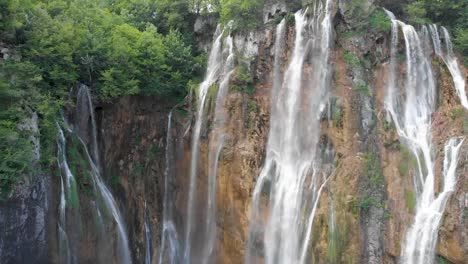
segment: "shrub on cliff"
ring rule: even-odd
[[[454,42],[459,50],[463,55],[464,58],[468,58],[468,1],[464,0],[446,0],[442,1],[438,0],[419,0],[415,1],[412,1],[404,7],[407,16],[410,23],[418,25],[421,24],[436,23],[447,27],[454,36]],[[465,59],[465,64],[467,63]]]

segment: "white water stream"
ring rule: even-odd
[[[414,28],[396,19],[392,12],[385,10],[392,21],[392,36],[390,70],[385,105],[387,110],[390,114],[401,140],[410,150],[417,162],[417,171],[413,178],[417,199],[415,220],[407,232],[404,244],[402,245],[401,262],[407,264],[430,264],[434,262],[438,230],[448,197],[454,189],[456,181],[456,168],[458,160],[458,153],[463,142],[461,138],[452,138],[446,142],[444,150],[444,167],[442,175],[443,190],[437,194],[434,167],[435,158],[431,132],[431,115],[436,107],[435,103],[436,83],[432,73],[430,53],[426,49],[431,46],[425,27],[419,35]],[[404,74],[405,82],[402,88],[398,83],[397,62],[396,55],[397,51],[399,29],[401,29],[405,40],[406,70]],[[442,53],[436,26],[431,26],[430,29],[436,54],[443,57],[446,62],[450,59]],[[456,74],[451,71],[457,87]]]
[[[320,2],[313,9],[309,21],[306,17],[307,11],[300,11],[295,14],[295,41],[291,59],[282,79],[274,77],[273,91],[271,105],[270,131],[267,146],[265,162],[254,189],[251,215],[249,240],[247,246],[246,263],[255,263],[262,248],[264,263],[307,263],[314,218],[320,196],[327,180],[320,171],[321,164],[319,152],[320,120],[328,100],[329,86],[329,60],[330,42],[332,27],[330,13],[332,1]],[[284,21],[277,26],[277,42],[275,46],[279,48],[283,47]],[[281,65],[281,51],[275,51],[274,71],[278,72]],[[307,61],[312,69],[305,73],[303,64]]]

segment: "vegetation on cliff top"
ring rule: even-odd
[[[126,0],[112,1],[74,0],[70,1],[60,0],[45,1],[39,0],[6,0],[0,2],[0,48],[2,53],[0,59],[0,199],[4,199],[10,191],[12,185],[20,179],[19,175],[27,172],[31,158],[30,132],[17,129],[22,121],[34,111],[40,114],[40,131],[43,159],[48,165],[52,162],[54,139],[56,134],[54,121],[60,108],[67,104],[68,90],[78,82],[84,83],[92,87],[93,93],[101,100],[109,101],[122,96],[135,94],[156,95],[178,101],[185,96],[188,82],[202,71],[202,59],[192,47],[193,42],[192,29],[195,16],[191,10],[190,1],[185,0],[167,1]]]
[[[30,132],[17,129],[22,121],[33,111],[39,113],[43,160],[48,164],[52,161],[55,132],[54,120],[60,108],[67,104],[68,90],[79,81],[88,84],[97,98],[108,101],[127,95],[157,95],[178,101],[185,96],[189,84],[199,83],[196,79],[202,72],[203,58],[194,50],[193,25],[197,16],[209,13],[218,14],[222,23],[227,24],[231,22],[232,30],[247,30],[261,25],[264,0],[98,0],[5,0],[0,2],[0,47],[8,58],[0,60],[0,199],[6,195],[22,173],[27,171],[31,153]],[[433,22],[447,26],[455,36],[454,41],[460,51],[468,59],[468,2],[463,0],[416,0],[404,5],[389,7],[399,15],[405,15],[415,24]],[[376,31],[388,31],[390,27],[389,20],[381,10],[376,8],[365,24]],[[365,0],[351,0],[350,4],[355,12],[359,12]],[[296,6],[313,4],[316,0],[286,2]],[[387,6],[395,3],[387,4],[382,0],[381,4]],[[354,64],[354,59],[349,55],[350,62]]]

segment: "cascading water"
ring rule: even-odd
[[[431,136],[431,115],[435,108],[435,95],[436,87],[430,61],[429,53],[424,50],[430,46],[429,39],[423,34],[422,40],[413,27],[395,19],[395,17],[391,12],[386,10],[392,21],[392,35],[390,69],[385,105],[392,118],[398,133],[403,142],[411,151],[417,162],[417,172],[414,176],[414,184],[417,195],[417,204],[415,220],[407,233],[405,242],[402,248],[401,263],[414,264],[412,263],[425,264],[432,263],[435,256],[435,248],[437,240],[437,232],[448,196],[454,189],[456,178],[455,174],[458,158],[458,152],[463,142],[460,138],[452,138],[446,143],[444,156],[443,189],[436,197],[435,192],[435,182],[433,146]],[[400,26],[405,40],[406,60],[406,81],[401,91],[397,83],[396,60],[396,54],[398,42],[398,30]],[[440,46],[435,42],[435,52],[440,54]],[[435,32],[431,26],[432,36]],[[406,98],[401,98],[401,93]]]
[[[461,72],[459,67],[457,58],[453,52],[452,44],[449,32],[445,27],[441,27],[443,33],[443,37],[445,45],[443,49],[442,46],[439,31],[437,25],[434,24],[429,27],[436,55],[440,56],[444,62],[451,73],[455,88],[460,99],[462,105],[468,110],[468,101],[465,89],[465,79]]]
[[[111,193],[102,180],[100,174],[99,163],[99,152],[97,144],[97,129],[93,111],[94,109],[87,86],[80,85],[77,96],[78,100],[77,105],[78,130],[77,135],[89,165],[89,174],[92,180],[94,193],[96,194],[96,201],[92,201],[90,206],[94,211],[93,213],[99,222],[97,226],[102,226],[111,227],[111,223],[115,222],[117,227],[118,247],[116,251],[118,255],[119,263],[128,264],[132,263],[124,222],[116,203]],[[61,195],[61,201],[59,207],[59,225],[58,229],[59,237],[59,248],[70,248],[66,251],[69,256],[64,257],[68,261],[69,258],[72,263],[78,263],[76,256],[73,252],[74,244],[80,242],[79,238],[70,238],[66,222],[70,219],[78,218],[81,216],[72,215],[68,218],[66,208],[69,207],[67,201],[73,201],[71,205],[79,203],[76,182],[68,166],[67,158],[65,149],[66,143],[64,133],[60,126],[57,125],[59,130],[58,145],[58,156],[59,164],[62,174],[62,182],[65,181],[65,190]],[[89,143],[92,149],[92,156],[88,150],[88,146],[82,138],[89,132],[91,133],[91,139]],[[111,234],[102,230],[101,234],[106,236],[107,244],[111,239]],[[103,216],[110,216],[111,219],[105,221]],[[86,131],[90,123],[91,126],[90,131]],[[104,256],[105,259],[113,258],[111,256]],[[68,198],[63,200],[64,195]],[[102,262],[108,262],[107,260],[102,260]],[[107,213],[102,215],[102,211]],[[70,129],[68,132],[73,133]]]
[[[146,202],[145,203],[144,223],[145,229],[145,264],[151,264],[152,256],[152,247],[151,230],[148,213],[147,211]]]
[[[191,256],[191,246],[193,229],[195,224],[193,220],[195,211],[196,203],[195,199],[196,183],[198,165],[199,143],[202,124],[204,123],[205,101],[208,90],[217,80],[221,66],[222,52],[221,53],[222,39],[222,32],[218,25],[214,36],[214,40],[209,57],[206,75],[204,81],[200,84],[198,92],[197,109],[195,125],[193,129],[193,134],[191,150],[190,177],[189,184],[188,204],[187,209],[187,218],[185,227],[184,246],[184,262],[189,263]]]
[[[163,207],[163,222],[161,236],[161,243],[158,262],[159,264],[170,263],[181,263],[180,254],[180,244],[178,234],[175,225],[173,210],[175,206],[173,202],[174,200],[172,189],[173,187],[173,178],[174,176],[172,168],[173,164],[173,153],[172,124],[172,120],[173,110],[168,114],[168,119],[165,154],[165,171]],[[166,259],[167,256],[170,259]]]
[[[247,246],[246,263],[256,262],[260,256],[259,248],[263,246],[264,263],[306,263],[308,255],[313,223],[319,199],[327,180],[320,171],[321,163],[319,144],[321,117],[328,100],[329,78],[329,56],[331,32],[332,28],[330,14],[332,0],[324,3],[319,1],[313,11],[309,22],[306,18],[306,11],[300,11],[295,14],[295,27],[296,35],[292,57],[281,84],[273,84],[275,94],[272,93],[270,129],[265,162],[254,189],[251,212],[249,241]],[[280,67],[281,52],[275,52],[275,67]],[[303,74],[304,63],[307,61],[312,69]],[[282,34],[284,25],[280,23],[277,28],[277,36]],[[276,47],[282,47],[281,39],[277,38]]]
[[[98,147],[96,123],[94,114],[94,110],[90,93],[88,88],[85,84],[80,84],[77,94],[76,111],[76,115],[84,118],[78,118],[77,122],[76,131],[78,135],[87,145],[91,147],[91,155],[93,159],[95,165],[100,169],[101,164],[100,162],[99,147]],[[91,132],[91,137],[88,141],[88,133]],[[91,125],[91,131],[88,131],[89,125]]]
[[[86,155],[89,162],[91,166],[91,174],[95,190],[96,190],[99,197],[98,202],[99,206],[103,206],[110,215],[111,215],[117,226],[117,231],[119,243],[119,248],[118,252],[121,263],[126,264],[132,263],[131,258],[125,226],[121,215],[116,202],[111,193],[107,187],[102,180],[99,171],[98,167],[94,164],[93,160],[87,149],[86,144],[81,140],[80,140],[85,150]]]
[[[226,124],[226,117],[227,115],[225,105],[226,96],[228,92],[230,78],[234,70],[234,57],[233,40],[229,35],[225,40],[225,48],[222,54],[226,56],[224,63],[220,82],[215,104],[213,126],[209,144],[208,177],[208,200],[207,211],[205,223],[205,240],[204,251],[202,256],[201,263],[210,263],[210,260],[214,251],[216,235],[216,179],[218,171],[218,167],[219,157],[225,141],[225,133],[224,129]]]
[[[91,166],[91,174],[95,188],[99,197],[98,204],[106,209],[106,211],[110,213],[117,226],[117,231],[119,244],[119,248],[118,252],[120,256],[121,263],[126,264],[132,263],[131,258],[126,231],[123,219],[119,210],[116,202],[109,190],[102,180],[100,174],[100,165],[96,163],[100,161],[97,143],[97,128],[94,113],[94,109],[89,91],[89,89],[85,86],[81,86],[80,90],[84,89],[87,95],[89,111],[91,118],[91,128],[92,144],[91,146],[93,151],[94,157],[89,154],[88,149],[84,141],[80,139],[83,146],[89,162]]]
[[[276,26],[276,32],[274,52],[273,78],[273,83],[272,98],[276,95],[281,87],[282,81],[282,71],[281,73],[282,62],[281,58],[284,51],[285,41],[286,24],[286,20],[284,19]]]
[[[205,79],[200,85],[199,90],[197,109],[197,113],[193,132],[191,164],[190,171],[190,179],[184,249],[184,263],[210,263],[214,261],[214,257],[216,234],[216,179],[218,171],[219,156],[224,145],[225,135],[226,111],[224,105],[229,86],[229,80],[234,70],[234,50],[232,37],[227,36],[223,42],[223,33],[218,26],[214,36],[214,40],[210,54]],[[202,124],[205,122],[205,106],[208,89],[219,80],[219,86],[215,102],[213,125],[210,133],[209,142],[206,208],[206,213],[204,220],[203,233],[198,235],[203,237],[203,245],[198,245],[196,249],[197,254],[191,254],[192,247],[194,227],[196,220],[194,218],[194,211],[197,207],[195,193],[198,170],[198,161],[200,133]]]
[[[78,194],[76,180],[69,167],[66,155],[66,140],[62,128],[57,124],[58,133],[57,144],[57,153],[58,167],[60,168],[61,180],[60,178],[61,186],[59,210],[58,229],[59,255],[61,263],[71,264],[72,263],[77,263],[76,254],[75,250],[71,248],[71,244],[69,240],[67,229],[67,208],[70,207],[68,210],[77,209],[78,205]],[[67,200],[69,204],[67,206]]]

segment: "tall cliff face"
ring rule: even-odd
[[[164,188],[165,150],[167,116],[171,108],[171,103],[157,98],[147,97],[130,97],[119,100],[116,104],[103,104],[98,113],[100,122],[104,163],[106,179],[118,200],[123,212],[135,263],[143,263],[146,256],[145,214],[149,222],[151,237],[155,249],[159,245],[162,216],[162,205]],[[152,257],[156,259],[158,251],[155,250]]]
[[[51,236],[54,232],[55,215],[53,214],[54,200],[52,181],[51,177],[49,173],[41,170],[39,166],[40,152],[40,147],[38,133],[38,114],[32,111],[30,118],[26,119],[19,129],[32,132],[31,140],[33,144],[33,155],[31,163],[36,172],[32,175],[22,175],[22,180],[14,189],[7,201],[0,202],[0,224],[2,228],[0,239],[0,258],[3,263],[49,263],[52,254],[50,253],[53,249]]]
[[[265,163],[272,121],[273,93],[278,88],[275,84],[293,58],[297,32],[293,13],[302,7],[300,1],[267,0],[263,9],[262,26],[250,32],[215,34],[217,17],[200,17],[194,26],[199,48],[206,51],[211,49],[212,36],[219,37],[222,45],[228,47],[228,35],[232,36],[232,50],[220,51],[225,71],[208,87],[200,132],[198,159],[194,182],[190,181],[193,156],[193,139],[196,128],[198,89],[192,90],[183,102],[178,104],[158,97],[124,97],[113,103],[100,103],[93,110],[97,119],[99,154],[104,180],[114,196],[126,224],[133,263],[168,263],[171,257],[179,261],[183,259],[188,216],[193,218],[191,234],[192,255],[201,259],[197,252],[207,251],[207,263],[243,263],[248,252],[247,246],[253,245],[256,253],[248,260],[263,263],[268,255],[261,233],[252,235],[252,206],[254,191]],[[361,1],[335,0],[330,11],[332,31],[329,61],[331,72],[328,101],[318,123],[320,130],[317,146],[330,157],[325,167],[327,180],[318,202],[309,243],[310,263],[399,263],[406,236],[415,219],[417,206],[413,175],[417,173],[418,163],[402,139],[387,112],[386,97],[391,71],[391,31],[377,29],[365,20],[375,14],[376,6],[373,0]],[[0,203],[0,223],[2,234],[0,238],[0,258],[2,263],[60,263],[58,235],[60,178],[41,172],[33,177],[26,177],[13,191],[8,203]],[[437,91],[434,113],[430,114],[432,150],[436,195],[443,191],[444,145],[449,139],[468,135],[468,112],[460,103],[449,68],[433,48],[427,48]],[[458,165],[455,169],[458,180],[448,199],[440,224],[435,252],[437,263],[468,263],[468,138],[461,146]],[[83,171],[82,158],[78,157],[74,164],[81,178],[79,219],[84,223],[71,228],[84,229],[77,255],[83,263],[114,261],[120,257],[113,247],[118,243],[113,239],[102,241],[101,234],[95,233],[93,194],[86,193],[93,184]],[[89,112],[67,114],[76,127],[78,135],[89,145]],[[408,69],[404,49],[405,39],[400,35],[398,41],[397,74],[402,77]],[[222,85],[221,80],[228,81],[228,89],[221,105],[223,118],[217,117],[218,97]],[[312,59],[306,59],[301,69],[306,79],[318,70]],[[33,114],[23,129],[37,133],[37,117]],[[213,153],[217,153],[214,195],[211,194]],[[234,69],[227,67],[227,52],[235,57]],[[171,212],[170,225],[163,225],[168,204]],[[207,233],[214,234],[213,248],[207,248]],[[268,191],[261,190],[260,202],[267,204]],[[284,35],[278,36],[278,25],[284,17]],[[168,232],[166,245],[161,245],[164,232]],[[212,144],[221,134],[223,144]],[[466,82],[467,70],[460,65],[462,74]],[[72,136],[67,136],[66,144],[74,144]],[[284,47],[278,51],[278,39],[282,40]],[[266,222],[267,210],[259,217]],[[114,225],[104,231],[117,232]],[[387,7],[391,1],[379,1]],[[210,197],[215,197],[215,204],[210,204]],[[214,225],[207,220],[214,215]],[[190,213],[189,204],[196,208]],[[191,197],[191,186],[196,186]],[[398,78],[400,85],[406,81]],[[86,116],[80,121],[78,115]],[[309,10],[308,19],[314,10]]]
[[[314,263],[397,263],[406,232],[414,220],[415,207],[411,157],[401,142],[394,127],[388,121],[384,104],[389,70],[391,36],[389,32],[380,32],[370,28],[359,32],[355,25],[359,23],[355,8],[350,1],[340,1],[333,9],[333,44],[330,63],[333,69],[329,115],[321,120],[321,142],[330,142],[335,153],[334,171],[320,200],[314,224],[311,248]],[[244,259],[248,235],[250,210],[253,191],[264,160],[270,122],[271,96],[274,77],[273,71],[275,24],[270,22],[252,32],[234,34],[234,49],[242,55],[232,76],[225,106],[228,114],[225,131],[227,140],[220,154],[216,184],[216,263],[239,263]],[[118,182],[113,188],[124,209],[136,260],[144,260],[145,244],[144,214],[146,202],[150,218],[153,247],[153,263],[157,262],[161,233],[164,187],[164,155],[167,120],[170,105],[154,98],[124,98],[117,104],[103,106],[101,113],[101,134],[105,147],[106,172],[108,180]],[[434,57],[432,64],[438,87],[437,107],[432,117],[432,136],[434,141],[436,178],[441,178],[443,158],[443,143],[453,136],[466,135],[467,112],[460,105],[450,74],[443,62]],[[183,233],[187,211],[192,132],[194,125],[196,96],[189,96],[185,104],[175,107],[171,134],[174,141],[174,177],[171,188],[174,195],[176,229]],[[457,169],[458,183],[448,202],[440,229],[436,252],[440,257],[453,263],[465,263],[467,254],[466,213],[467,182],[466,167],[468,146],[463,143]],[[209,114],[201,134],[196,196],[198,204],[206,204],[210,132],[213,124],[213,114]],[[265,22],[271,21],[279,15],[297,10],[273,1],[265,7]],[[286,48],[282,56],[285,63],[290,59],[295,36],[294,25],[289,23],[285,34]],[[375,9],[371,0],[359,10],[364,17],[369,16]],[[215,95],[207,98],[207,113],[213,113]],[[247,65],[248,84],[240,76],[241,64]],[[203,216],[205,207],[201,206],[198,215]],[[404,63],[400,63],[400,69],[404,70]],[[436,184],[441,188],[439,179]]]

